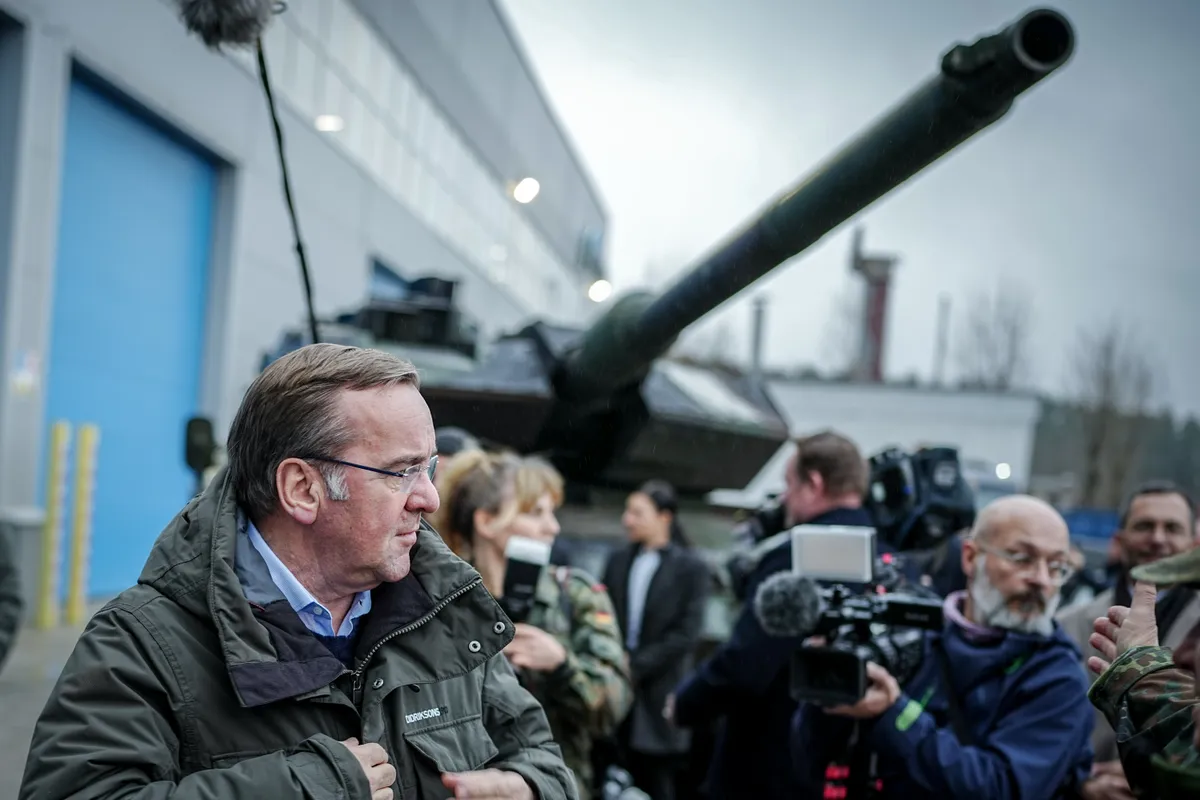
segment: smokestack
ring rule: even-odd
[[[944,294],[939,297],[939,302],[934,359],[933,370],[933,383],[937,386],[943,386],[945,378],[944,373],[948,347],[949,326],[951,302],[948,295]]]
[[[766,298],[762,296],[756,296],[753,302],[752,316],[751,357],[751,378],[756,383],[761,383],[763,376],[763,352]]]
[[[855,229],[851,257],[851,272],[864,278],[864,298],[860,328],[860,351],[856,374],[857,379],[880,383],[883,379],[883,359],[885,348],[887,314],[889,302],[891,276],[898,259],[892,256],[865,256],[862,252],[862,229]]]

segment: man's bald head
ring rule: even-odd
[[[979,624],[1011,630],[1048,635],[1053,629],[1053,614],[1059,601],[1059,587],[1072,570],[1069,531],[1063,517],[1048,503],[1028,495],[1010,495],[997,499],[978,512],[970,537],[963,544],[963,568],[968,578],[968,617]]]
[[[989,545],[995,544],[997,537],[1004,538],[1019,528],[1029,536],[1045,541],[1039,546],[1060,549],[1065,553],[1070,550],[1069,532],[1066,522],[1055,508],[1041,499],[1027,495],[1014,494],[1001,497],[986,505],[977,515],[971,531],[971,539]]]

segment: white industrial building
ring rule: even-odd
[[[187,33],[171,0],[0,0],[0,457],[0,510],[45,506],[48,430],[55,421],[97,425],[100,435],[94,499],[90,593],[107,594],[133,582],[155,536],[192,494],[195,481],[183,461],[184,422],[193,415],[211,416],[222,436],[244,391],[283,332],[305,323],[302,284],[285,207],[272,127],[252,51],[217,54]],[[290,0],[268,30],[266,46],[320,316],[355,308],[381,289],[428,275],[459,280],[456,298],[486,339],[548,312],[551,320],[577,322],[588,313],[587,288],[601,276],[606,211],[543,95],[500,8],[490,0]],[[530,203],[513,188],[530,177],[541,189]]]

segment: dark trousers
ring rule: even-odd
[[[679,765],[679,757],[674,755],[653,755],[626,750],[624,754],[625,766],[632,776],[637,787],[648,794],[652,800],[676,800],[676,783]]]

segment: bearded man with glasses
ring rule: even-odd
[[[794,796],[802,800],[824,797],[829,765],[844,757],[844,743],[853,740],[873,754],[879,798],[953,797],[980,800],[1073,798],[1091,769],[1093,712],[1087,699],[1087,682],[1079,670],[1079,651],[1054,620],[1061,586],[1071,575],[1068,528],[1062,517],[1049,505],[1029,496],[1011,495],[996,500],[981,510],[961,552],[968,589],[950,594],[943,605],[944,629],[926,634],[924,660],[914,676],[903,688],[881,665],[868,664],[868,691],[856,705],[823,709],[802,705],[793,721],[793,763],[806,789]]]
[[[248,389],[227,436],[229,466],[167,526],[153,547],[139,581],[98,612],[82,635],[35,729],[20,796],[24,800],[197,800],[201,798],[339,800],[463,797],[519,800],[575,799],[577,790],[539,703],[520,685],[502,652],[515,635],[511,623],[470,566],[455,556],[423,519],[437,510],[435,432],[413,365],[377,350],[319,344],[299,349],[271,364]]]

